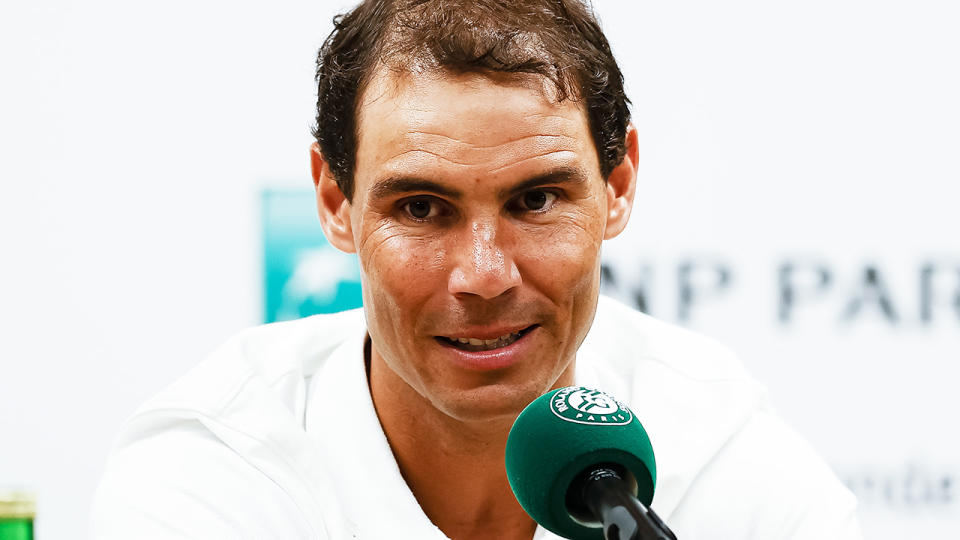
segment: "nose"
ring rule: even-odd
[[[508,250],[505,251],[498,241],[496,223],[474,222],[470,224],[468,236],[451,249],[456,253],[453,267],[449,277],[448,289],[450,293],[459,296],[472,295],[487,299],[491,299],[501,295],[519,285],[521,281],[520,272]]]

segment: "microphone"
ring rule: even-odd
[[[655,457],[648,435],[631,410],[611,396],[601,391],[579,386],[571,386],[550,391],[533,401],[520,413],[508,435],[505,459],[507,476],[512,490],[523,509],[539,524],[557,535],[573,540],[677,540],[675,535],[649,507],[653,498],[656,475]]]

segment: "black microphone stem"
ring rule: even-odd
[[[604,467],[592,470],[583,485],[583,499],[598,521],[603,524],[604,537],[608,540],[678,540],[661,519],[650,509],[644,506],[629,490],[626,482],[616,470]]]

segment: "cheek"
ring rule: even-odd
[[[552,325],[553,340],[560,352],[559,358],[571,358],[588,333],[595,311],[600,282],[600,253],[602,241],[602,223],[591,212],[569,216],[561,226],[554,227],[540,235],[531,235],[532,241],[526,243],[526,248],[517,251],[524,257],[518,263],[527,283],[547,297],[556,310],[557,316]]]
[[[435,376],[430,374],[430,366],[410,360],[422,358],[420,340],[425,321],[429,321],[431,300],[437,298],[438,283],[442,282],[444,250],[436,239],[420,236],[411,236],[408,231],[401,232],[398,227],[388,225],[371,230],[358,245],[358,255],[361,264],[363,302],[368,331],[377,347],[378,352],[390,369],[413,388],[424,389]]]
[[[442,272],[443,249],[437,241],[429,237],[413,236],[395,226],[383,225],[365,232],[357,248],[362,270],[364,305],[375,314],[382,329],[399,329],[401,324],[411,325],[418,320],[417,313],[435,291]],[[396,332],[397,335],[409,335],[409,327],[405,332]]]
[[[598,275],[598,262],[602,240],[602,231],[598,221],[591,213],[573,213],[564,216],[549,227],[531,229],[527,231],[518,231],[519,248],[515,252],[518,265],[523,275],[560,297],[572,297],[593,287]]]

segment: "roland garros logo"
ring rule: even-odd
[[[575,423],[597,425],[624,425],[630,423],[633,417],[632,412],[625,406],[608,394],[600,391],[576,386],[563,388],[556,392],[550,401],[550,410],[561,419]]]

